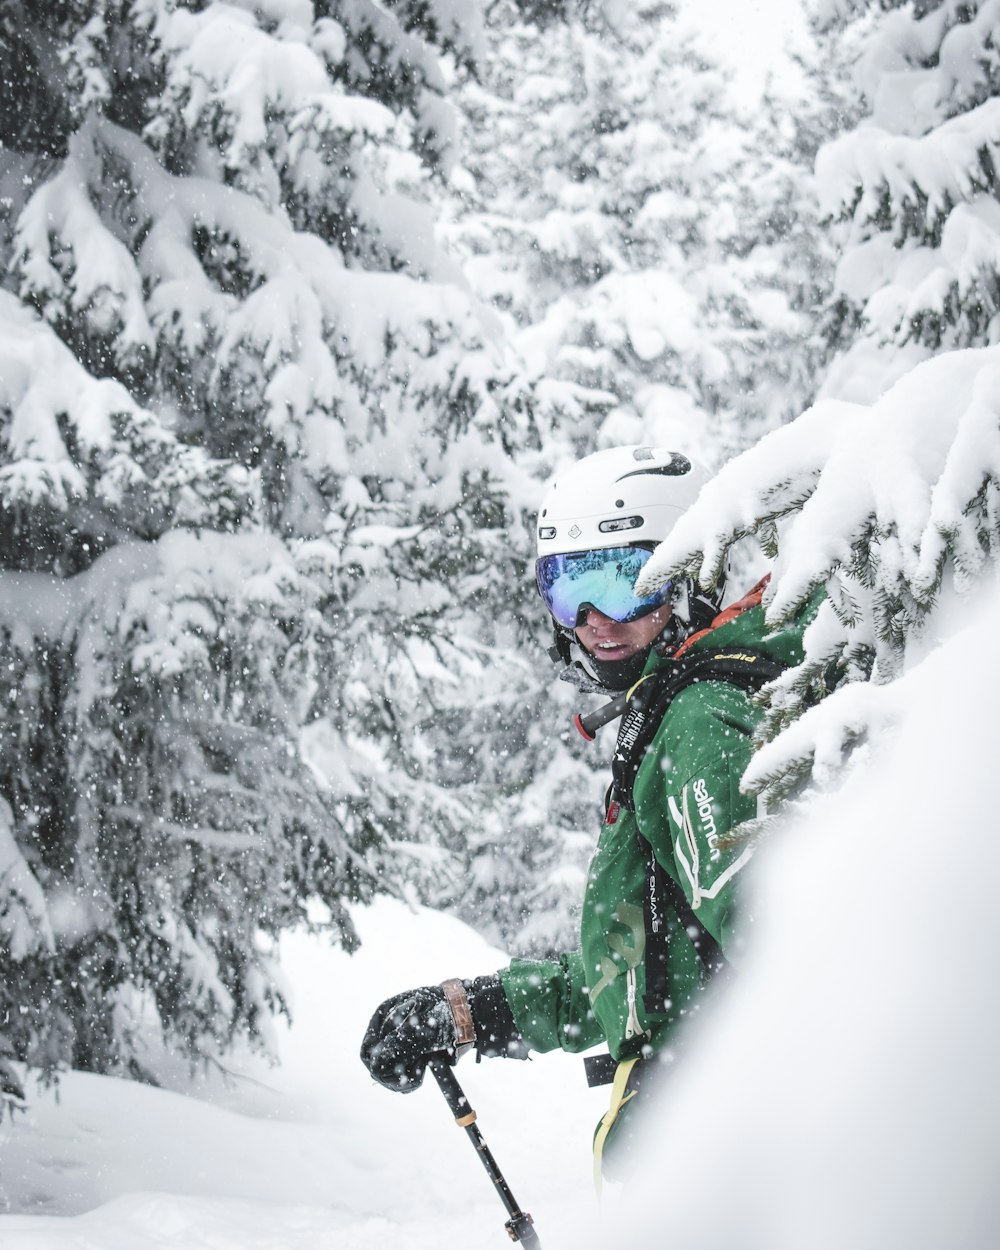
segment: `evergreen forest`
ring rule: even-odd
[[[739,593],[772,566],[771,619],[787,619],[822,584],[830,593],[802,664],[774,687],[750,787],[777,801],[826,785],[891,714],[893,688],[934,628],[942,597],[969,592],[996,560],[1000,530],[1000,0],[805,0],[809,39],[749,104],[686,3],[630,0],[0,0],[0,1084],[9,1106],[24,1096],[12,1062],[53,1078],[66,1067],[147,1079],[142,1042],[152,1027],[191,1062],[215,1062],[238,1037],[267,1049],[270,1018],[288,1010],[275,955],[281,933],[303,925],[352,950],[352,910],[383,893],[451,912],[512,953],[541,954],[570,943],[604,786],[605,757],[571,729],[578,696],[556,682],[534,584],[534,513],[547,479],[582,453],[623,443],[676,447],[720,474],[646,572],[654,580],[685,568],[710,584],[728,563]]]

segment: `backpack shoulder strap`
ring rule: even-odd
[[[748,692],[755,692],[779,675],[785,667],[761,651],[745,647],[724,647],[689,652],[680,659],[669,661],[663,668],[643,679],[632,691],[620,726],[612,763],[614,798],[629,810],[634,810],[633,791],[636,775],[655,734],[675,697],[688,686],[703,681],[727,681]]]

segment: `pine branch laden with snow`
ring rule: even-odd
[[[995,563],[1000,543],[1000,347],[944,354],[914,369],[871,407],[825,399],[724,467],[654,555],[636,586],[644,593],[683,573],[714,585],[735,542],[752,535],[775,563],[765,599],[768,620],[775,628],[793,619],[819,591],[826,596],[805,634],[805,659],[768,688],[762,740],[768,743],[756,757],[743,783],[771,798],[783,795],[811,771],[814,781],[827,781],[855,744],[864,741],[890,714],[893,684],[922,640],[933,634],[934,615],[945,587],[966,596]],[[871,682],[862,693],[854,683]]]
[[[371,462],[379,462],[392,439],[387,428],[407,410],[437,407],[460,434],[468,421],[478,420],[480,436],[503,439],[516,404],[530,402],[481,312],[455,287],[417,282],[409,275],[346,269],[341,254],[261,205],[252,197],[207,179],[169,176],[142,141],[118,128],[92,122],[73,139],[63,169],[30,199],[18,225],[16,263],[21,292],[65,337],[83,321],[83,353],[96,365],[111,359],[124,382],[137,369],[178,407],[184,427],[206,411],[229,417],[205,432],[214,445],[246,458],[265,438],[320,477],[341,465],[346,444],[367,442]],[[103,220],[92,202],[111,173],[128,205],[131,246],[121,244],[113,217]]]
[[[997,166],[1000,149],[1000,64],[997,52],[1000,6],[995,0],[969,4],[883,5],[888,12],[869,17],[855,74],[870,111],[867,120],[823,147],[816,162],[816,179],[823,212],[837,225],[843,247],[827,333],[845,351],[825,382],[824,394],[870,401],[917,362],[938,351],[989,345],[1000,340],[1000,220],[997,209]],[[855,5],[825,19],[851,23]]]
[[[185,445],[117,381],[92,376],[48,325],[10,295],[0,290],[0,411],[4,416],[0,460],[0,506],[4,516],[5,566],[23,568],[53,566],[73,572],[81,555],[72,549],[89,538],[96,551],[123,538],[154,535],[166,516],[187,525],[229,526],[253,514],[256,492],[255,475],[237,463],[212,458],[200,448]],[[31,524],[41,513],[46,519],[44,525]],[[40,542],[42,528],[49,534]]]

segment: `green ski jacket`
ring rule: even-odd
[[[729,963],[738,956],[735,901],[740,878],[753,852],[747,844],[727,845],[724,834],[757,813],[756,799],[740,792],[739,782],[752,754],[752,734],[762,714],[748,693],[730,681],[709,679],[682,688],[667,708],[634,778],[634,812],[611,802],[590,866],[582,911],[580,948],[551,960],[515,960],[499,974],[516,1023],[529,1048],[542,1052],[558,1048],[577,1053],[605,1042],[615,1060],[655,1053],[674,1044],[678,1026],[696,1005],[707,980],[690,928],[669,901],[652,920],[657,937],[657,966],[650,964],[649,918],[643,915],[652,864],[648,853],[681,890],[695,917],[715,940]],[[818,606],[818,597],[795,624],[776,633],[765,630],[763,607],[754,606],[690,642],[687,655],[744,646],[788,666],[802,659],[801,633]],[[648,675],[673,662],[653,655],[645,668]]]

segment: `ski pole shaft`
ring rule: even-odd
[[[430,1059],[429,1066],[459,1127],[464,1128],[510,1217],[505,1226],[511,1240],[522,1244],[530,1250],[542,1250],[530,1214],[521,1211],[508,1184],[503,1176],[476,1123],[476,1114],[456,1078],[452,1067],[447,1059]]]

